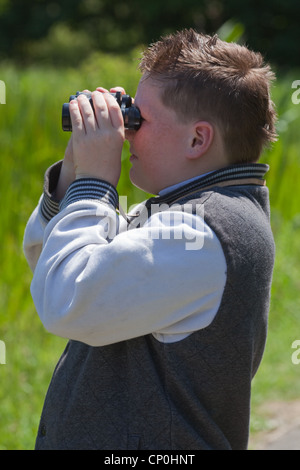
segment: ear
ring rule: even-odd
[[[210,148],[214,138],[214,129],[212,125],[208,122],[204,121],[199,121],[193,125],[193,127],[191,131],[191,135],[189,143],[189,151],[187,157],[190,159],[196,159],[200,157],[206,153]]]

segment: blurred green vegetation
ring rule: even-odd
[[[6,365],[0,365],[0,449],[32,449],[45,394],[56,363],[67,342],[45,332],[36,313],[30,294],[31,273],[23,255],[22,242],[25,225],[42,192],[44,172],[49,165],[63,157],[69,134],[61,131],[61,106],[72,93],[85,88],[94,89],[100,85],[107,87],[121,85],[133,96],[140,76],[135,65],[143,46],[137,46],[149,38],[137,34],[142,27],[137,21],[138,14],[127,16],[136,2],[132,0],[127,3],[90,0],[83,2],[79,0],[60,3],[34,0],[25,10],[25,1],[0,0],[0,79],[6,83],[6,105],[0,105],[1,180],[1,229],[0,233],[1,251],[0,339],[6,343]],[[300,337],[300,300],[299,296],[300,262],[300,173],[299,140],[300,106],[292,103],[292,83],[300,77],[300,69],[294,68],[287,71],[275,63],[278,79],[272,90],[272,97],[276,104],[279,116],[278,128],[280,137],[270,150],[265,152],[262,160],[270,165],[267,181],[270,191],[272,214],[272,223],[277,249],[271,304],[268,341],[263,362],[254,381],[251,424],[253,433],[265,424],[256,410],[267,399],[290,399],[298,397],[300,392],[299,367],[291,363],[292,342]],[[122,158],[123,172],[118,188],[119,194],[128,196],[128,206],[145,198],[146,194],[131,185],[128,177],[129,161],[128,148],[125,144]],[[111,22],[104,27],[99,25],[103,41],[108,41],[118,31],[113,53],[99,46],[100,40],[95,40],[89,29],[95,27],[101,12],[114,8]],[[220,36],[229,40],[242,40],[248,30],[242,21],[226,21],[219,30]],[[15,21],[17,6],[19,10],[20,30],[15,31],[15,41],[3,28],[2,18],[6,18],[5,28],[11,28]],[[143,3],[143,8],[152,20],[157,14],[157,2]],[[91,16],[90,28],[78,28],[75,16],[79,11],[86,23]],[[164,2],[164,13],[173,5],[174,13],[180,11],[180,1]],[[200,8],[205,4],[207,9],[217,8],[222,2],[198,2]],[[211,12],[211,18],[205,26],[213,28],[220,24]],[[202,24],[198,7],[190,14]],[[2,38],[7,40],[11,37],[4,55]],[[181,24],[192,21],[187,12]],[[126,29],[128,22],[136,30],[130,33]],[[249,10],[251,2],[246,1],[242,10]],[[114,21],[117,16],[124,23],[122,27]],[[175,27],[166,22],[165,30]],[[148,32],[155,40],[157,32]],[[184,3],[187,10],[194,3]],[[128,41],[121,46],[125,35]],[[289,7],[295,2],[285,2]]]
[[[91,51],[101,50],[106,52],[123,53],[142,43],[147,44],[157,40],[163,34],[187,27],[192,27],[199,31],[211,34],[216,32],[222,25],[233,18],[236,22],[244,25],[243,39],[251,48],[261,51],[269,61],[284,66],[300,66],[300,43],[298,39],[300,4],[298,0],[266,0],[262,3],[255,0],[244,0],[242,4],[237,0],[166,0],[153,0],[149,2],[138,0],[67,0],[60,2],[53,0],[0,0],[0,58],[12,58],[20,63],[26,63],[37,60],[50,63],[56,66],[74,65]]]

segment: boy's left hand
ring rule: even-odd
[[[115,98],[108,93],[98,91],[94,91],[92,95],[94,111],[85,95],[79,95],[77,99],[70,102],[69,108],[72,121],[72,127],[73,131],[72,140],[74,167],[76,178],[89,177],[101,179],[110,183],[116,187],[120,178],[121,168],[121,156],[123,144],[125,136],[124,125],[121,110]]]

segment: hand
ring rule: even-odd
[[[123,118],[120,108],[116,100],[108,93],[103,92],[100,88],[92,94],[94,113],[89,101],[85,95],[79,95],[77,100],[71,101],[69,106],[73,129],[72,142],[74,167],[76,178],[91,177],[105,180],[117,187],[121,170],[121,156],[123,144],[125,136]]]
[[[64,196],[66,191],[71,183],[75,180],[76,177],[75,172],[73,158],[73,151],[72,134],[65,152],[65,156],[62,165],[57,186],[55,190],[55,194],[54,195],[57,200],[61,200]]]
[[[64,196],[69,186],[76,178],[74,166],[73,153],[73,149],[72,135],[69,139],[61,169],[59,178],[57,186],[55,190],[55,198],[59,200],[63,199]],[[87,89],[83,92],[90,93]]]

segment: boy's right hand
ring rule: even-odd
[[[75,171],[73,153],[73,136],[72,134],[67,145],[63,162],[58,183],[55,191],[55,195],[56,199],[61,200],[64,196],[70,184],[76,179],[76,175]],[[110,93],[120,92],[125,95],[125,89],[117,86],[110,89]],[[109,91],[102,87],[97,87],[97,91],[104,93]],[[89,90],[85,89],[84,92],[91,93]]]
[[[105,90],[99,88],[91,94],[93,102],[93,111],[87,98],[84,94],[80,94],[76,100],[71,100],[69,106],[73,132],[73,156],[76,179],[85,178],[94,178],[105,181],[116,187],[118,183],[121,171],[121,156],[125,135],[124,122],[120,107],[115,98]]]

